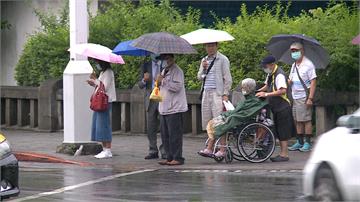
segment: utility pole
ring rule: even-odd
[[[89,62],[85,56],[78,55],[71,51],[70,54],[70,60],[66,67],[63,75],[63,79],[64,125],[64,143],[58,147],[56,151],[63,153],[73,154],[80,145],[83,145],[83,154],[94,154],[100,152],[102,149],[101,145],[91,141],[91,132],[92,112],[89,107],[90,103],[90,97],[94,89],[86,83],[86,81],[93,70]],[[87,43],[89,30],[87,7],[87,0],[69,0],[70,13],[69,11],[70,19],[70,48],[79,43]]]

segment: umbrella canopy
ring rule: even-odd
[[[289,35],[285,34],[280,35],[276,35],[271,38],[267,46],[267,48],[276,59],[285,63],[290,64],[294,63],[294,59],[291,58],[291,53],[290,48],[291,44],[295,42],[299,42],[303,44],[304,52],[305,56],[311,60],[317,69],[324,69],[329,63],[329,56],[327,52],[320,44],[317,40],[308,37],[304,35],[296,34]]]
[[[136,39],[131,43],[131,45],[137,48],[143,49],[157,54],[190,54],[197,53],[197,51],[184,39],[175,35],[165,32],[157,32],[155,33],[151,33],[143,35]]]
[[[125,41],[120,43],[114,48],[112,52],[118,55],[122,55],[139,56],[147,56],[151,53],[145,50],[141,49],[131,46],[131,43],[134,41],[132,40],[128,40],[130,41]]]
[[[234,37],[229,34],[228,32],[219,30],[207,29],[199,29],[181,36],[183,38],[193,45],[196,44],[201,44],[217,42],[228,41],[234,40]]]
[[[360,44],[360,34],[358,35],[354,38],[352,40],[352,44],[357,45],[355,44]]]
[[[85,43],[81,44],[76,44],[72,47],[67,50],[77,54],[89,57],[108,62],[112,63],[125,64],[125,63],[121,56],[112,53],[112,50],[104,46],[98,44],[88,43]]]

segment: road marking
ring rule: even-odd
[[[178,173],[302,173],[302,170],[286,170],[282,169],[280,170],[173,170],[173,172]]]
[[[142,173],[155,171],[155,169],[144,169],[146,170],[142,170],[125,173],[122,173],[101,178],[94,180],[89,181],[75,185],[68,186],[51,191],[37,194],[25,197],[12,200],[9,202],[18,202],[35,199],[47,196],[61,193],[67,191],[76,189],[82,187],[106,181],[112,180],[116,178],[128,176]]]

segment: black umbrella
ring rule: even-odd
[[[133,46],[137,48],[143,49],[157,54],[190,54],[197,53],[197,51],[193,48],[191,44],[189,43],[184,39],[178,36],[165,32],[155,32],[157,33],[153,33],[145,34],[134,40],[131,44]]]
[[[299,42],[303,44],[304,52],[305,56],[312,61],[316,68],[320,69],[324,69],[329,63],[329,55],[326,50],[322,47],[318,41],[312,38],[299,34],[290,34],[292,35],[284,34],[279,34],[281,35],[276,35],[271,38],[267,46],[267,48],[276,59],[285,63],[290,64],[294,63],[294,59],[291,58],[291,53],[290,48],[291,44],[295,42]]]

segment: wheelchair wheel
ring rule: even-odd
[[[224,157],[220,156],[222,157],[218,157],[214,156],[214,160],[219,163],[221,163],[224,159]]]
[[[220,142],[220,138],[219,138],[215,141],[213,154],[217,153],[216,152],[220,150],[221,147],[223,147]],[[219,157],[217,157],[214,155],[214,157],[213,157],[215,161],[219,163],[223,161],[224,159],[224,157],[223,156]]]
[[[273,133],[269,127],[261,123],[252,123],[245,126],[241,131],[238,137],[238,150],[245,159],[250,162],[257,163],[266,161],[273,153],[275,149],[275,137]]]
[[[238,136],[238,132],[234,131],[235,132],[229,132],[227,135],[227,142],[228,148],[232,154],[233,159],[235,159],[239,161],[245,161],[245,160],[241,154],[238,149],[238,139],[237,141]]]
[[[229,147],[228,149],[227,147],[225,157],[224,158],[226,163],[228,164],[232,162],[233,160],[233,155]]]

